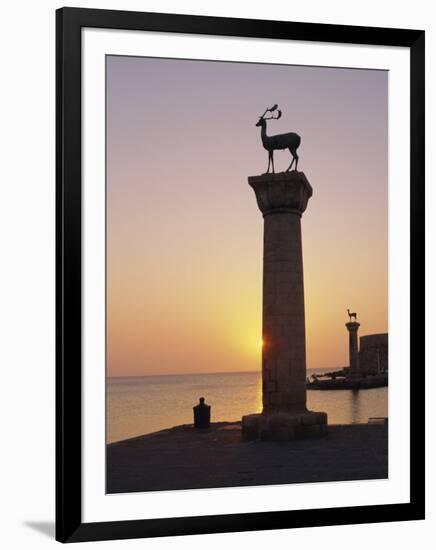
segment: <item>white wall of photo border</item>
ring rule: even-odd
[[[7,549],[24,548],[42,549],[59,546],[54,540],[54,318],[55,114],[55,9],[62,6],[63,2],[47,0],[36,3],[24,0],[19,3],[8,3],[3,9],[2,52],[3,83],[0,88],[2,116],[3,157],[0,166],[3,195],[0,204],[0,230],[3,262],[0,272],[1,306],[0,327],[2,338],[0,349],[3,389],[0,407],[2,422],[1,486],[2,542]],[[182,0],[107,0],[103,3],[91,0],[75,0],[71,6],[196,14],[346,24],[427,29],[427,99],[436,93],[434,61],[436,50],[433,34],[436,29],[431,2],[423,0],[403,4],[373,0],[350,2],[343,0],[292,2],[254,0],[250,2]],[[263,548],[267,546],[286,547],[365,550],[369,547],[393,546],[397,549],[409,549],[417,545],[430,548],[436,534],[435,493],[435,474],[427,468],[428,520],[422,522],[364,525],[200,536],[163,539],[106,542],[105,548],[117,549],[133,547],[192,549],[232,547]],[[428,282],[436,277],[435,248],[436,224],[428,214],[427,223]],[[427,102],[427,182],[433,181],[432,132],[436,126],[435,109]],[[429,287],[427,291],[427,327],[428,365],[435,364],[436,356],[430,346],[434,327],[430,314],[436,303],[434,291]],[[436,407],[430,399],[436,376],[430,367],[427,373],[427,411],[430,417],[436,413]],[[435,464],[436,454],[434,433],[429,420],[427,424],[428,446],[427,466]],[[395,407],[401,409],[404,405],[393,400],[395,381],[391,376],[390,391],[390,429],[394,420]],[[427,185],[427,209],[436,207],[434,191]],[[340,484],[326,484],[330,493],[336,493]],[[322,505],[322,495],[314,495],[317,506]],[[391,310],[389,332],[393,331]],[[407,429],[403,426],[400,433],[407,435]],[[358,62],[353,54],[353,67]],[[390,242],[390,254],[395,253]],[[232,505],[233,497],[226,502]]]

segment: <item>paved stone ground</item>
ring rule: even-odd
[[[284,442],[241,441],[240,423],[214,423],[210,430],[197,432],[187,425],[107,445],[107,464],[108,480],[107,489],[109,493],[222,487],[371,479],[388,478],[388,430],[386,425],[344,425],[330,426],[328,437]]]

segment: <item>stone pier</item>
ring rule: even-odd
[[[360,323],[355,321],[346,323],[346,327],[349,333],[349,356],[350,376],[355,378],[360,377],[359,355],[358,344],[358,330],[360,326]]]
[[[306,411],[306,368],[305,323],[301,217],[312,194],[312,188],[303,172],[292,172],[249,177],[248,181],[255,193],[258,205],[264,218],[263,289],[263,331],[262,374],[263,410],[261,414],[244,416],[242,420],[242,434],[244,439],[263,439],[284,440],[302,437],[324,435],[327,430],[327,414]]]

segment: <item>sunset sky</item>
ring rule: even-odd
[[[262,148],[257,120],[266,108],[278,103],[283,112],[282,119],[268,123],[268,134],[295,131],[301,136],[299,170],[304,171],[314,190],[302,220],[306,316],[307,368],[347,366],[346,308],[358,311],[360,335],[387,331],[387,198],[387,110],[388,72],[380,71],[120,57],[107,57],[107,266],[108,374],[112,376],[257,370],[261,368],[262,237],[263,220],[246,177],[266,172],[267,152]],[[289,151],[275,153],[276,172],[286,169],[290,162]]]

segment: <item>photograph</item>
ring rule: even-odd
[[[105,56],[106,220],[106,494],[388,479],[389,374],[388,271],[388,157],[389,70],[283,64],[118,55]]]

